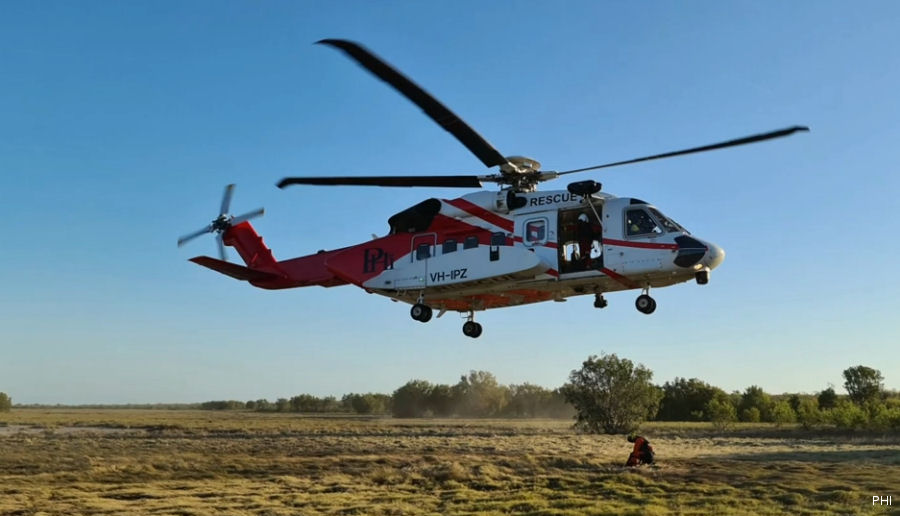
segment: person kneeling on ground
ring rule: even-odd
[[[654,452],[652,447],[646,438],[632,434],[627,437],[628,442],[634,443],[634,448],[625,465],[631,467],[643,464],[652,464],[654,461]]]

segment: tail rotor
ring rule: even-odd
[[[216,233],[216,237],[220,259],[227,262],[227,258],[223,236],[224,232],[233,226],[260,216],[264,214],[264,208],[257,209],[238,216],[234,216],[229,213],[230,206],[235,186],[234,184],[228,184],[225,189],[220,208],[220,214],[207,226],[197,231],[184,235],[177,240],[179,248],[189,241],[207,233]]]

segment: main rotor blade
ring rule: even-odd
[[[236,225],[264,214],[264,208],[259,208],[259,209],[249,212],[239,216],[235,216],[230,222],[231,225]]]
[[[228,184],[225,189],[220,209],[220,214],[227,214],[229,211],[230,205],[234,190],[236,184]]]
[[[214,231],[212,225],[209,225],[204,228],[195,232],[188,234],[183,236],[178,239],[178,246],[180,247],[189,241],[206,233]]]
[[[383,60],[355,42],[337,39],[324,39],[317,42],[340,49],[373,74],[396,89],[419,107],[440,126],[454,136],[488,167],[498,166],[509,162],[498,151],[470,126],[430,94]]]
[[[561,172],[557,175],[562,175],[634,163],[708,151],[729,147],[749,144],[776,138],[784,137],[799,131],[809,131],[809,128],[804,126],[794,126],[789,128],[759,134],[699,147],[628,160]]]
[[[334,177],[289,177],[283,179],[276,185],[281,188],[294,184],[319,185],[345,185],[368,186],[397,187],[453,187],[480,188],[482,178],[478,176],[467,176],[460,175],[456,176],[384,176]]]

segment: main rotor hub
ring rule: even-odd
[[[505,164],[501,165],[501,170],[505,173],[516,173],[521,174],[540,171],[541,166],[540,162],[528,157],[520,156],[509,156],[505,158],[512,166]]]
[[[513,190],[523,192],[530,192],[535,191],[541,175],[539,171],[541,166],[539,162],[531,158],[520,156],[506,156],[507,163],[503,163],[500,167],[501,174],[503,179],[502,183],[508,184]]]

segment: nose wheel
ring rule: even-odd
[[[411,307],[410,314],[413,319],[420,322],[425,323],[431,320],[432,316],[432,308],[422,303],[416,303]]]
[[[646,293],[639,295],[636,300],[635,305],[638,311],[645,314],[651,314],[655,311],[656,307],[656,301]]]

